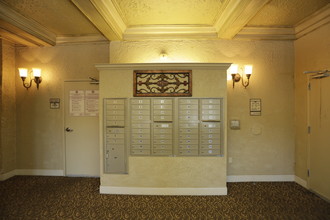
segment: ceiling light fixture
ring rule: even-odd
[[[245,89],[248,85],[249,87],[249,80],[252,74],[253,65],[244,65],[244,69],[243,71],[243,67],[239,68],[238,64],[232,64],[228,70],[232,77],[233,84],[233,88],[235,87],[235,83],[239,82],[242,78],[242,84],[244,87]],[[244,80],[244,75],[246,76],[246,80]]]
[[[161,62],[162,61],[166,61],[168,57],[169,56],[165,53],[167,52],[161,52],[160,57]]]
[[[29,72],[27,68],[18,68],[19,70],[19,74],[23,82],[23,86],[27,89],[29,89],[32,85],[32,80],[36,83],[37,89],[39,89],[39,85],[42,81],[41,73],[41,69],[37,68],[31,68],[33,69]],[[31,78],[31,76],[28,77],[30,77],[30,81],[31,82],[27,83],[25,81],[29,74],[31,75],[31,72],[34,78]]]

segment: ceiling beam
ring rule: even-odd
[[[215,20],[214,26],[218,34],[219,38],[227,39],[231,39],[249,22],[251,18],[255,16],[263,6],[269,2],[270,0],[226,0],[223,4],[223,8],[220,15],[216,21]]]
[[[31,43],[31,42],[23,38],[22,38],[15,34],[9,32],[1,28],[0,29],[0,38],[8,41],[12,43],[17,45],[21,45],[31,47],[35,47],[38,46],[34,43]]]
[[[111,41],[116,40],[122,40],[124,31],[126,30],[126,26],[113,3],[112,0],[71,0],[86,17],[90,20],[107,39]]]
[[[0,21],[1,19],[0,28],[4,31],[12,35],[17,35],[17,37],[12,37],[18,39],[20,38],[31,43],[36,46],[52,46],[56,44],[56,35],[35,21],[31,19],[25,17],[20,14],[11,8],[6,4],[0,1]],[[28,46],[31,44],[23,44]],[[22,43],[21,41],[17,43]]]
[[[107,43],[109,42],[104,36],[100,34],[95,34],[97,35],[88,35],[78,36],[74,36],[68,35],[70,36],[65,35],[61,35],[57,37],[56,42],[57,45],[71,44],[75,44],[94,43]]]

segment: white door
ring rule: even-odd
[[[65,82],[65,126],[64,130],[65,134],[65,168],[67,176],[99,176],[100,174],[99,139],[98,95],[98,84],[90,84],[90,82]]]
[[[310,189],[323,196],[330,199],[330,77],[323,78],[315,79],[310,79],[311,87],[309,94],[309,122],[310,126],[309,145],[309,175],[308,184]]]

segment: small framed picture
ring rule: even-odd
[[[50,101],[50,109],[60,109],[60,99],[58,98],[50,98],[49,103]]]
[[[250,115],[253,116],[261,116],[261,99],[259,98],[253,98],[251,99],[250,100]]]

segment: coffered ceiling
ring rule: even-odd
[[[237,39],[260,40],[293,40],[316,27],[315,22],[322,24],[329,22],[330,0],[0,0],[0,37],[21,45],[32,46],[46,46],[74,42],[97,41],[130,40],[177,39]],[[307,18],[314,20],[309,24],[304,23]]]
[[[184,25],[213,25],[219,15],[224,3],[224,0],[210,0],[206,1],[196,0],[125,0],[114,0],[113,3],[123,20],[127,26],[146,25]]]

